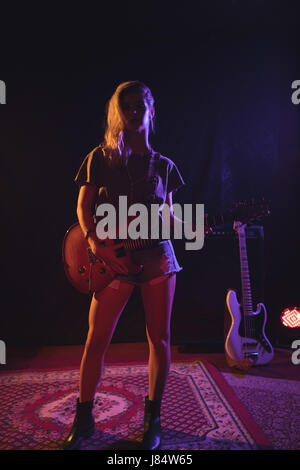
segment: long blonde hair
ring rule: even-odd
[[[128,92],[140,92],[145,100],[149,107],[153,107],[154,103],[154,99],[150,90],[145,84],[139,81],[127,81],[121,83],[116,89],[114,93],[111,97],[106,106],[106,117],[104,139],[101,145],[104,156],[108,158],[111,166],[115,166],[121,162],[124,149],[124,124],[121,105],[121,98]],[[154,133],[154,127],[153,116],[150,121],[150,130]]]

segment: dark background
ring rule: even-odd
[[[293,105],[291,83],[300,77],[299,62],[299,8],[296,1],[220,1],[212,0],[177,5],[172,3],[133,4],[106,6],[100,3],[97,9],[73,5],[68,11],[43,6],[30,12],[27,5],[3,16],[5,34],[0,76],[7,86],[7,104],[0,107],[1,125],[1,161],[2,293],[0,338],[10,345],[81,344],[86,338],[89,298],[75,291],[65,278],[61,258],[61,245],[65,232],[76,219],[77,188],[73,179],[84,156],[103,139],[104,106],[121,81],[139,79],[149,86],[155,98],[156,112],[156,133],[151,138],[152,146],[176,162],[186,184],[176,195],[173,202],[205,204],[206,213],[226,212],[236,201],[263,198],[271,200],[271,215],[263,221],[264,240],[249,241],[249,253],[253,283],[259,285],[254,298],[265,303],[268,313],[268,333],[275,345],[289,344],[299,336],[299,329],[291,330],[281,326],[280,315],[285,307],[300,306],[299,277],[299,133],[300,105]],[[184,269],[178,276],[173,318],[173,343],[222,340],[223,322],[226,288],[239,287],[239,262],[236,242],[229,237],[216,237],[208,240],[200,252],[185,252],[183,242],[175,242],[177,256]],[[144,341],[144,315],[138,290],[130,300],[116,330],[113,341]]]

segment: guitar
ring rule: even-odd
[[[79,223],[74,223],[67,231],[64,237],[62,247],[62,257],[64,270],[69,281],[79,292],[86,294],[103,290],[115,277],[117,273],[103,260],[95,256],[83,234],[82,230]],[[142,268],[133,262],[130,249],[126,249],[124,245],[117,248],[116,252],[116,256],[122,259],[130,274],[138,274]],[[98,241],[101,246],[112,247],[117,244],[122,245],[119,239],[112,239],[107,238]],[[139,248],[151,246],[151,240],[145,239],[141,239],[129,243]]]
[[[260,205],[254,212],[253,216],[245,224],[245,216],[243,223],[239,220],[234,221],[233,227],[238,236],[241,274],[242,298],[241,303],[238,302],[237,294],[234,289],[229,289],[226,298],[225,321],[225,353],[227,362],[229,366],[245,370],[254,365],[261,365],[269,363],[273,359],[274,353],[273,348],[266,336],[265,331],[265,327],[267,319],[267,313],[266,308],[263,303],[258,303],[256,311],[253,310],[250,279],[248,262],[246,240],[246,226],[251,220],[259,218],[270,213],[265,203]],[[231,326],[226,333],[226,323]]]
[[[71,284],[80,292],[86,294],[102,291],[115,277],[116,273],[101,259],[96,257],[93,253],[87,241],[84,237],[82,230],[79,223],[74,223],[67,231],[64,237],[62,247],[62,257],[64,269],[67,277]],[[213,216],[211,221],[206,213],[205,217],[205,235],[213,235],[213,230],[210,225],[216,226],[223,223],[227,220],[233,221],[236,215],[237,205],[221,216]],[[122,258],[130,273],[137,274],[141,268],[132,261],[130,250],[121,247],[117,251],[117,256]],[[104,246],[113,246],[121,242],[117,239],[115,240],[107,238],[104,240],[98,240]],[[139,243],[143,244],[143,238]]]
[[[64,269],[67,277],[71,284],[80,292],[86,294],[94,292],[98,292],[102,290],[115,278],[116,274],[105,261],[95,256],[90,247],[88,242],[85,238],[79,223],[74,223],[67,231],[64,237],[62,247],[62,257]],[[124,262],[130,273],[135,274],[140,272],[141,268],[132,261],[130,251],[124,249],[124,247],[119,247],[116,252],[117,257],[122,257]],[[111,239],[107,238],[104,240],[100,240],[99,244],[107,247],[111,246],[120,245],[119,239]]]

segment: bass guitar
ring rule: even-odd
[[[236,290],[232,289],[228,290],[226,298],[225,319],[225,355],[229,366],[245,370],[254,365],[263,365],[268,363],[273,359],[274,353],[273,347],[267,338],[265,332],[265,327],[267,320],[267,313],[266,308],[263,303],[259,303],[254,311],[253,307],[246,241],[246,226],[248,224],[235,219],[233,227],[238,236],[240,261],[242,298],[239,304]],[[250,220],[257,219],[270,213],[265,204],[262,204],[257,212]],[[230,328],[226,331],[228,324]]]

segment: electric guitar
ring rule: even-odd
[[[64,237],[62,247],[62,257],[64,270],[69,281],[79,292],[86,294],[103,290],[115,277],[117,273],[102,259],[95,256],[83,234],[82,230],[79,223],[74,223],[67,231]],[[99,244],[106,247],[113,247],[118,244],[119,246],[116,250],[116,256],[122,258],[122,262],[127,267],[130,274],[138,274],[143,268],[132,261],[131,248],[145,248],[151,246],[151,239],[144,239],[132,240],[127,244],[132,247],[127,249],[119,239],[112,239],[106,238],[102,240],[99,238]],[[211,231],[207,227],[206,231]]]
[[[261,365],[269,363],[273,358],[274,353],[273,348],[266,336],[265,329],[267,318],[266,308],[263,303],[259,303],[255,312],[253,309],[248,261],[246,241],[246,223],[235,219],[233,227],[238,236],[240,261],[242,294],[241,303],[238,302],[237,293],[234,289],[229,289],[226,297],[225,320],[225,352],[227,362],[230,366],[245,370],[254,365]],[[248,221],[259,218],[270,213],[265,204],[262,204]],[[228,332],[226,329],[229,326]]]
[[[88,242],[85,238],[79,223],[74,223],[67,231],[64,237],[62,248],[62,257],[64,269],[67,277],[71,284],[81,293],[87,294],[103,290],[116,276],[116,272],[102,259],[95,256],[90,247]],[[126,250],[121,246],[116,249],[116,256],[122,258],[122,261],[128,269],[129,273],[136,274],[142,269],[132,261],[130,251]],[[107,238],[104,240],[99,240],[99,244],[108,247],[112,247],[121,242],[117,239],[111,239]]]
[[[75,289],[82,293],[87,294],[101,291],[115,278],[116,274],[104,260],[96,257],[93,253],[83,233],[79,223],[74,223],[67,231],[64,237],[62,245],[62,259],[65,273],[68,279]],[[213,230],[210,226],[217,226],[229,220],[232,222],[236,216],[239,206],[237,203],[234,207],[222,215],[211,216],[205,215],[205,235],[214,235]],[[117,257],[122,258],[122,262],[127,266],[129,273],[136,274],[141,271],[141,267],[135,264],[131,257],[131,251],[123,246],[118,248],[116,253]],[[103,240],[98,240],[100,245],[113,247],[117,244],[121,245],[120,240],[107,238]],[[149,241],[141,239],[133,242],[140,246],[144,244],[147,245]]]

